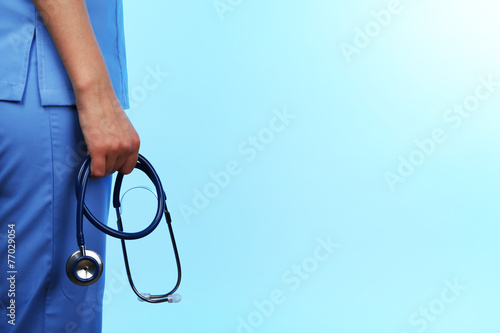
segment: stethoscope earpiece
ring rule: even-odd
[[[66,265],[66,274],[71,281],[77,285],[86,286],[93,284],[99,279],[103,271],[103,265],[102,260],[96,252],[82,248],[74,253],[68,258]]]

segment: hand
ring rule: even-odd
[[[124,174],[128,174],[134,169],[137,162],[140,143],[139,136],[121,106],[116,96],[110,83],[102,85],[95,85],[83,90],[76,91],[76,105],[78,112],[81,127],[91,160],[91,177],[96,178],[103,177],[118,171]]]

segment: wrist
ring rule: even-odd
[[[82,88],[75,92],[75,102],[77,110],[80,116],[86,115],[92,117],[99,115],[102,117],[111,115],[123,110],[111,84],[111,83],[96,82],[95,84],[90,84]]]
[[[102,91],[113,90],[112,83],[105,65],[100,69],[93,67],[89,67],[88,69],[80,68],[77,73],[73,73],[70,78],[75,95],[86,95],[90,93],[94,93],[98,91]]]

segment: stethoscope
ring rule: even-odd
[[[136,232],[124,232],[121,217],[120,190],[124,175],[120,172],[116,177],[113,194],[113,206],[116,210],[118,230],[109,227],[98,220],[89,210],[84,202],[87,185],[90,175],[90,156],[84,160],[78,172],[76,186],[77,207],[76,220],[76,233],[79,249],[70,256],[66,264],[66,272],[69,279],[77,285],[86,286],[91,285],[99,279],[103,271],[103,263],[101,258],[95,251],[86,250],[83,231],[83,215],[97,228],[109,236],[121,239],[122,249],[128,278],[131,288],[140,300],[151,303],[159,303],[163,302],[176,303],[181,300],[181,296],[173,293],[179,288],[181,277],[181,265],[171,224],[172,220],[166,205],[166,196],[159,178],[153,167],[140,153],[135,168],[144,172],[152,182],[155,187],[158,204],[156,214],[150,225],[142,231]],[[142,238],[150,234],[159,224],[164,214],[169,231],[177,268],[177,282],[171,291],[162,295],[152,295],[139,292],[134,285],[129,265],[125,241]]]

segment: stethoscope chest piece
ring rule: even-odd
[[[86,250],[83,248],[73,253],[68,259],[66,265],[66,274],[71,281],[78,285],[84,286],[91,285],[99,279],[103,270],[103,265],[102,260],[96,252],[90,250]]]

